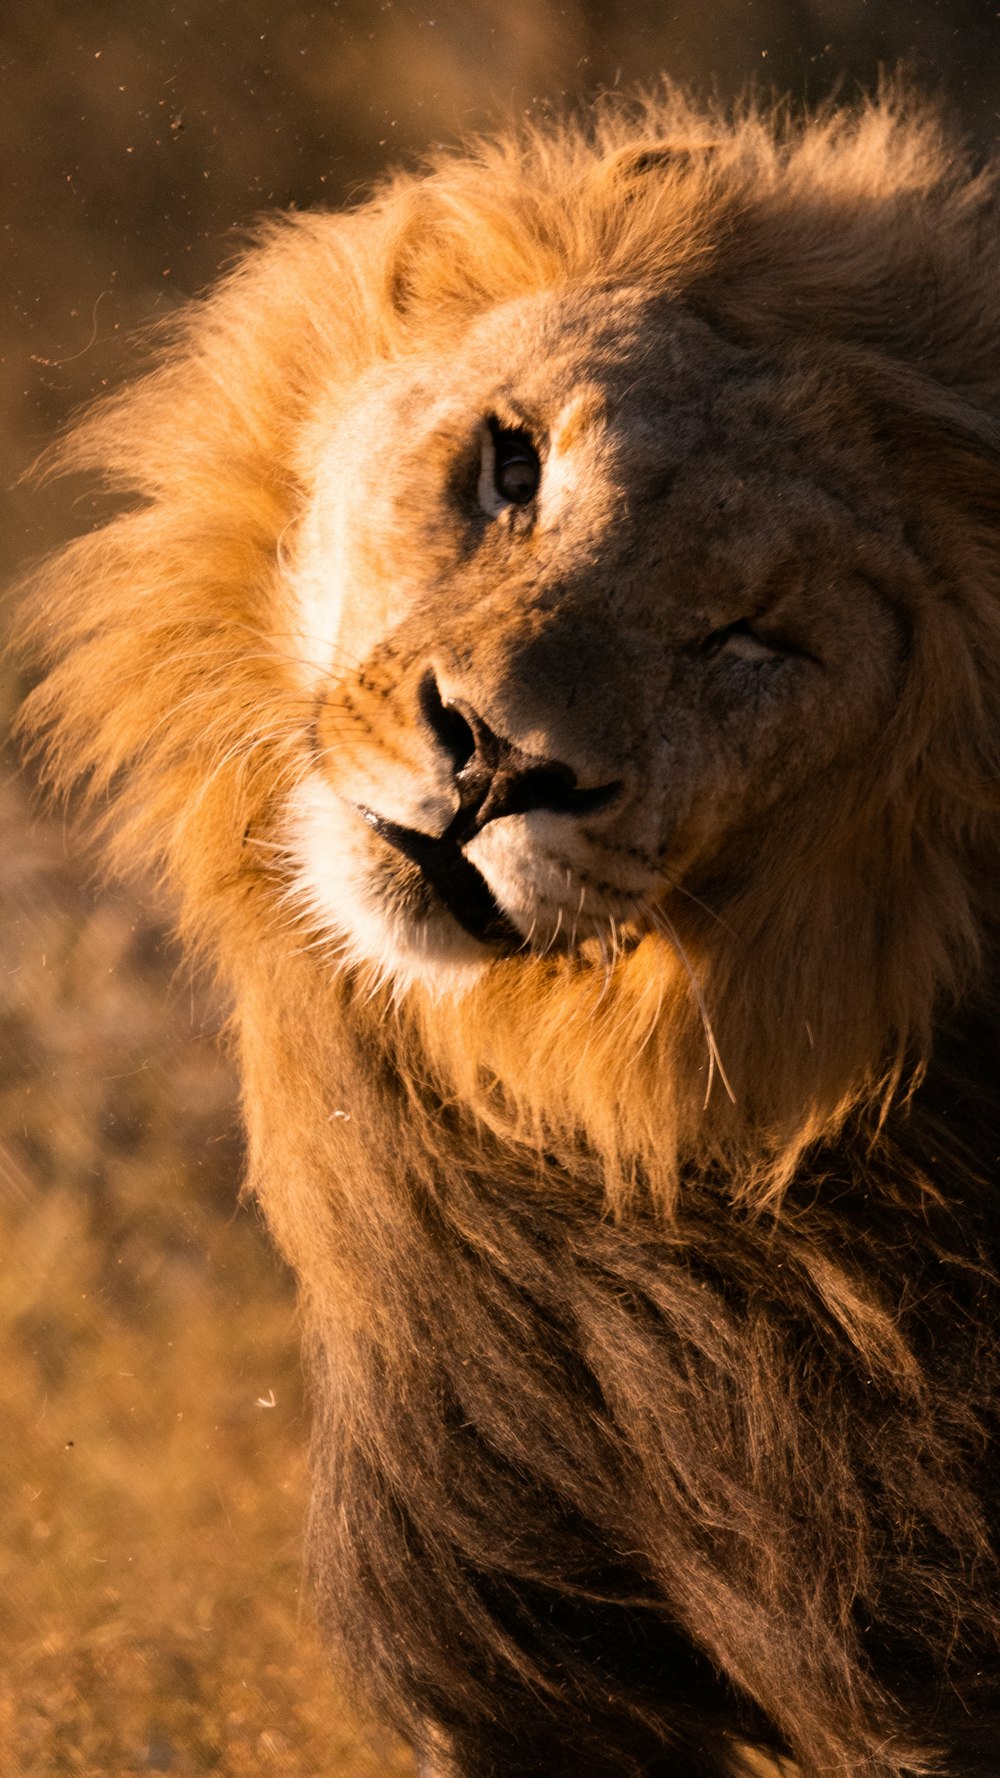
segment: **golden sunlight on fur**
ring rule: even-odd
[[[255,1192],[301,1280],[315,1407],[312,1569],[334,1657],[442,1778],[734,1778],[741,1772],[987,1778],[1000,1725],[996,1517],[996,953],[1000,796],[1000,372],[996,177],[970,165],[930,112],[899,94],[800,124],[780,115],[704,113],[671,91],[579,121],[481,142],[390,180],[357,211],[279,218],[222,286],[196,305],[143,379],[85,419],[52,460],[125,496],[117,513],[42,566],[28,588],[27,621],[48,669],[23,718],[58,787],[80,783],[120,862],[154,861],[176,896],[182,934],[216,966],[233,1000]]]

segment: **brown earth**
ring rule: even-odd
[[[215,1039],[219,1010],[192,985],[162,932],[124,891],[90,892],[57,826],[30,826],[21,783],[12,779],[0,793],[6,847],[0,859],[0,1018],[4,1039],[0,1072],[0,1358],[5,1408],[0,1454],[0,1517],[6,1532],[0,1616],[0,1771],[23,1778],[151,1772],[377,1778],[409,1769],[387,1742],[364,1735],[325,1667],[301,1584],[305,1423],[293,1290],[251,1208],[238,1202],[240,1153],[232,1076]]]

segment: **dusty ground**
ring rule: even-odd
[[[388,1744],[364,1737],[323,1664],[301,1582],[305,1426],[293,1292],[251,1209],[237,1202],[240,1155],[231,1076],[212,1035],[219,1013],[194,993],[164,937],[123,890],[94,897],[65,853],[61,825],[31,826],[21,783],[13,779],[0,791],[0,897],[6,916],[0,928],[0,1368],[5,1408],[0,1454],[0,1519],[7,1535],[0,1603],[0,1772],[21,1778],[163,1772],[247,1778],[377,1778],[408,1769]]]

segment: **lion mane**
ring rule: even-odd
[[[192,305],[146,375],[76,426],[52,467],[97,475],[118,505],[31,576],[23,618],[47,667],[23,720],[57,787],[80,784],[120,863],[154,865],[175,894],[182,931],[227,983],[243,1070],[250,1182],[300,1280],[316,1405],[311,1565],[333,1653],[438,1772],[465,1778],[731,1778],[762,1758],[866,1778],[992,1774],[1000,1722],[1000,1602],[996,1561],[996,947],[1000,877],[1000,264],[995,173],[976,168],[927,108],[898,93],[800,122],[747,105],[735,118],[702,111],[672,92],[480,142],[389,180],[354,212],[274,220],[219,288]]]

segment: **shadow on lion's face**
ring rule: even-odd
[[[565,953],[603,962],[648,934],[668,932],[678,896],[724,908],[728,891],[772,864],[791,826],[808,849],[817,797],[824,803],[822,847],[842,842],[843,803],[878,793],[880,743],[903,691],[909,636],[924,587],[864,401],[833,353],[818,367],[805,353],[742,348],[670,298],[614,289],[580,296],[532,296],[488,312],[459,339],[371,373],[331,414],[291,572],[291,626],[312,669],[314,761],[293,798],[289,838],[307,900],[349,953],[394,977],[458,986],[496,953]]]

